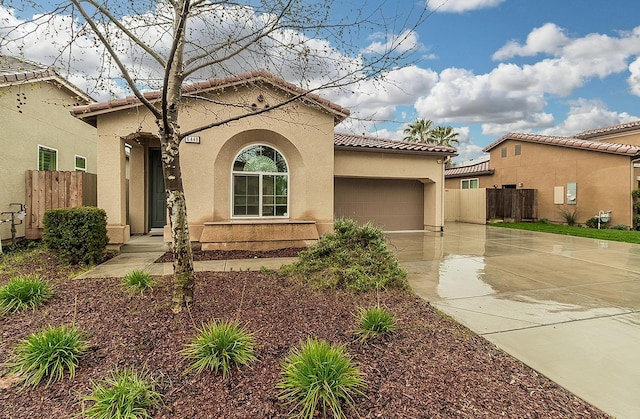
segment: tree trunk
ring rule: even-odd
[[[170,139],[162,139],[162,152],[163,168],[167,198],[167,205],[172,238],[172,242],[174,279],[172,305],[172,312],[177,313],[193,302],[195,283],[193,261],[193,254],[190,239],[185,196],[182,181],[178,147],[179,141],[177,137],[177,132],[173,131]]]

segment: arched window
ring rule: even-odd
[[[233,169],[233,217],[288,217],[288,168],[285,159],[277,150],[265,145],[253,145],[242,150],[234,160]]]

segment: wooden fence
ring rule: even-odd
[[[537,220],[537,189],[487,189],[486,199],[487,211],[487,220],[496,219],[500,219],[508,221],[520,222],[524,220],[530,221]]]
[[[74,207],[79,206],[97,206],[97,175],[79,171],[34,171],[30,170],[25,173],[27,214],[25,221],[25,235],[27,239],[38,239],[42,238],[44,212],[49,209]]]

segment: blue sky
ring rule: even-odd
[[[319,94],[351,110],[353,119],[338,126],[337,130],[402,140],[402,130],[418,118],[432,119],[437,125],[451,125],[460,135],[458,162],[480,156],[482,148],[509,131],[568,136],[586,130],[640,120],[640,2],[624,0],[428,0],[335,0],[332,13],[348,17],[356,1],[368,2],[370,6],[382,5],[389,19],[398,12],[413,16],[425,8],[430,15],[401,45],[411,51],[405,66],[388,72],[385,83],[360,82],[348,91],[327,89]],[[91,90],[89,83],[102,61],[102,53],[87,40],[88,49],[74,56],[73,64],[80,68],[64,76],[81,87]],[[19,49],[27,58],[47,64],[64,39],[64,30],[58,30],[36,40],[29,35]],[[334,49],[319,58],[319,67],[337,70],[337,62],[355,60],[358,51],[340,50],[336,42],[329,45]],[[361,49],[359,53],[379,47],[381,39],[363,29],[353,42]],[[13,22],[28,17],[28,9],[7,18],[7,6],[14,0],[5,0],[5,7],[0,6],[0,21]],[[112,96],[131,94],[115,83],[109,86]],[[295,76],[283,65],[280,76],[295,83]],[[389,35],[398,35],[412,28],[396,24]],[[139,62],[135,62],[150,80],[154,73]],[[254,58],[253,66],[274,64]],[[70,22],[61,17],[58,23],[62,29]],[[315,45],[327,46],[321,39],[314,41]],[[0,44],[0,52],[11,52]],[[41,6],[51,0],[43,0],[37,3]],[[106,98],[94,90],[100,100]],[[238,70],[252,70],[239,65]]]

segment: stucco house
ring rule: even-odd
[[[443,226],[442,196],[444,184],[444,159],[455,154],[454,148],[409,143],[335,133],[334,127],[349,116],[349,112],[340,106],[263,71],[258,71],[202,82],[184,87],[181,114],[181,129],[184,133],[197,126],[217,121],[227,122],[186,138],[181,145],[180,154],[191,238],[202,243],[203,249],[263,249],[303,245],[330,231],[335,217],[342,216],[373,222],[386,230],[440,230]],[[164,230],[167,242],[166,209],[160,163],[160,146],[154,119],[134,96],[110,102],[77,107],[73,110],[77,117],[98,128],[98,206],[107,211],[109,236],[112,244],[124,243],[133,235]],[[245,114],[248,110],[257,112],[249,117],[236,120],[236,116]],[[160,92],[147,93],[149,100],[158,100]],[[289,101],[285,106],[271,109],[272,105]]]
[[[610,224],[635,226],[632,191],[640,187],[640,121],[581,132],[571,137],[548,136],[510,132],[483,149],[490,157],[486,170],[473,170],[481,167],[468,168],[465,177],[478,179],[478,187],[537,189],[538,217],[558,222],[564,221],[560,211],[564,209],[577,214],[577,223],[583,223],[602,212],[610,213]],[[447,187],[457,188],[455,168],[447,171]]]
[[[73,107],[90,103],[92,99],[85,93],[62,77],[52,68],[20,58],[0,55],[0,126],[2,130],[0,137],[0,178],[2,182],[1,189],[0,212],[16,210],[15,206],[9,207],[11,203],[25,203],[25,171],[30,170],[87,171],[95,174],[97,167],[96,132],[95,128],[73,117],[70,112]],[[0,238],[5,239],[11,237],[9,222],[0,225]],[[25,236],[24,224],[17,226],[17,237]]]

